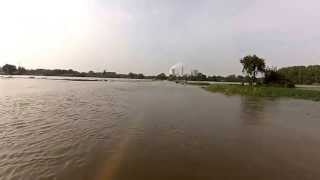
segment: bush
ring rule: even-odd
[[[284,76],[284,75],[278,72],[276,68],[267,68],[265,72],[265,76],[263,80],[263,84],[265,85],[272,86],[280,87],[293,88],[295,87],[295,84]]]

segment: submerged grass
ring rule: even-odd
[[[223,93],[227,95],[234,95],[236,94],[246,96],[268,97],[287,97],[301,99],[311,100],[316,101],[320,101],[320,91],[313,90],[309,90],[293,88],[267,87],[269,86],[246,86],[236,85],[218,84],[209,85],[209,86],[204,88],[207,90],[213,92],[219,92]]]

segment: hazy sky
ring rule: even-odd
[[[100,71],[104,69],[125,73],[130,72],[142,72],[148,74],[163,72],[167,73],[170,66],[178,62],[182,62],[190,68],[199,70],[208,74],[221,74],[240,73],[241,69],[239,60],[242,56],[254,53],[266,59],[268,64],[280,67],[289,65],[308,64],[320,64],[320,2],[316,0],[27,0],[0,0],[0,65],[11,63],[29,68],[71,68],[76,70],[85,71],[91,70]]]

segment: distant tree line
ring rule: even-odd
[[[153,76],[145,76],[144,74],[140,73],[136,74],[131,72],[127,74],[119,74],[115,72],[108,72],[105,70],[102,72],[96,72],[92,71],[86,72],[80,72],[70,69],[67,70],[63,69],[52,69],[54,70],[48,69],[27,69],[23,67],[16,67],[15,65],[7,64],[1,67],[0,68],[0,74],[7,75],[24,75],[45,76],[57,76],[78,77],[89,77],[110,78],[124,78],[137,79],[156,78]]]
[[[298,66],[288,67],[282,68],[278,70],[279,72],[280,73],[288,79],[296,84],[320,84],[320,65],[312,65],[310,66]]]
[[[320,84],[320,65],[300,66],[285,67],[278,70],[276,67],[268,67],[266,64],[264,59],[259,57],[255,55],[248,55],[239,60],[243,67],[243,72],[246,76],[238,75],[219,76],[211,75],[213,76],[208,76],[200,72],[195,75],[185,75],[181,77],[171,75],[167,76],[166,74],[162,73],[156,76],[155,75],[155,79],[162,80],[169,80],[173,81],[177,80],[198,81],[203,81],[226,82],[247,82],[250,84],[260,84],[276,86],[292,87],[296,84]]]
[[[168,80],[173,81],[177,80],[196,81],[206,81],[225,82],[240,82],[244,81],[245,77],[240,75],[234,75],[236,74],[225,76],[215,76],[217,75],[208,76],[200,72],[195,75],[185,75],[181,77],[172,75],[167,76],[165,73],[157,74],[159,75],[155,76],[155,79],[162,80]]]
[[[249,82],[250,84],[257,83],[271,85],[269,84],[278,85],[292,86],[292,84],[320,84],[320,65],[302,66],[296,66],[281,68],[281,69],[266,67],[265,60],[255,55],[251,56],[249,55],[241,59],[240,62],[243,66],[243,72],[246,76],[232,74],[227,76],[209,75],[199,72],[195,74],[191,75],[185,75],[181,77],[171,75],[167,76],[165,73],[161,73],[155,76],[147,76],[141,73],[135,73],[131,72],[127,74],[121,74],[114,72],[109,72],[105,70],[102,72],[96,72],[92,71],[86,72],[80,72],[70,69],[67,70],[63,69],[27,69],[20,66],[16,67],[15,65],[7,64],[1,67],[0,68],[0,74],[7,75],[23,75],[46,76],[55,76],[90,77],[113,78],[147,79],[168,80],[174,81],[178,80],[197,81],[231,82]],[[263,75],[259,77],[256,76],[259,74]]]
[[[70,69],[67,70],[63,69],[27,69],[20,66],[16,67],[15,65],[7,64],[0,68],[0,74],[9,75],[23,75],[46,76],[56,76],[79,77],[90,77],[113,78],[118,78],[141,79],[146,79],[169,80],[177,80],[200,81],[205,81],[228,82],[241,82],[246,78],[240,75],[219,76],[211,75],[213,76],[208,76],[200,72],[195,75],[185,75],[182,77],[172,76],[174,75],[167,76],[164,72],[156,76],[147,76],[141,73],[135,73],[131,72],[127,74],[121,74],[114,72],[109,72],[105,70],[102,72],[96,72],[92,71],[86,72],[80,72]]]
[[[166,76],[166,74],[162,73],[156,76],[155,78],[161,80],[169,80],[174,81],[178,80],[195,81],[204,81],[227,82],[240,82],[243,84],[246,82],[252,85],[262,85],[273,86],[286,87],[293,88],[297,83],[302,84],[306,84],[319,83],[320,79],[320,66],[313,66],[303,67],[305,66],[283,68],[279,70],[276,68],[268,67],[266,64],[264,59],[259,57],[255,55],[248,55],[239,60],[243,67],[242,71],[246,76],[239,75],[219,76],[208,76],[200,72],[195,74],[180,76],[176,76],[172,75]]]
[[[261,83],[268,85],[280,85],[288,87],[292,87],[296,84],[304,84],[308,85],[315,84],[320,84],[320,65],[300,66],[295,66],[280,68],[281,69],[266,67],[264,59],[260,58],[255,55],[251,56],[247,56],[240,60],[241,64],[243,64],[243,71],[252,79],[250,80],[257,81],[255,76],[258,72],[264,75],[261,79]]]
[[[251,86],[255,84],[255,85],[274,86],[291,88],[295,87],[295,83],[288,78],[279,71],[278,72],[277,68],[267,67],[264,59],[259,57],[255,55],[248,55],[239,60],[241,61],[240,62],[243,66],[243,70],[241,71],[247,75],[247,81]],[[257,76],[260,74],[263,76],[259,78]]]

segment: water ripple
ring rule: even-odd
[[[5,91],[5,93],[0,95],[0,160],[0,179],[54,179],[60,176],[67,169],[80,169],[96,162],[87,160],[91,153],[96,152],[103,153],[105,149],[101,148],[101,143],[107,146],[112,140],[112,133],[115,133],[119,125],[120,120],[125,118],[126,114],[124,97],[119,97],[122,93],[111,88],[107,89],[105,84],[92,84],[89,88],[80,83],[76,85],[69,85],[65,83],[56,81],[46,81],[44,82],[38,82],[34,85],[28,85],[28,90],[14,91]],[[8,89],[16,87],[8,87]]]

